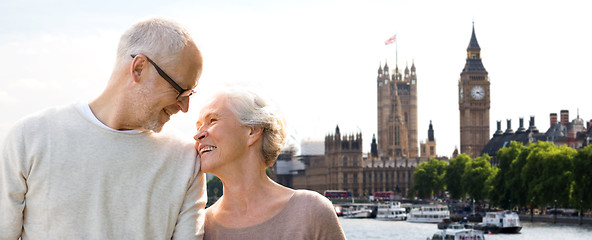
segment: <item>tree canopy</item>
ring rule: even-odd
[[[432,196],[432,195],[441,193],[444,189],[445,184],[444,180],[444,176],[446,171],[447,162],[435,159],[432,159],[427,162],[421,163],[414,171],[414,190],[419,198],[427,198]]]
[[[444,161],[434,159],[420,164],[414,172],[414,184],[413,189],[419,198],[428,198],[446,189],[452,199],[461,199],[468,195],[474,201],[489,200],[492,205],[508,209],[515,207],[545,207],[551,205],[559,207],[569,207],[581,209],[592,209],[592,145],[578,150],[573,149],[565,145],[557,146],[551,142],[538,141],[525,146],[517,142],[512,142],[498,151],[496,156],[500,166],[491,166],[488,154],[472,159],[467,154],[461,154],[450,160],[448,164]]]
[[[467,164],[472,160],[468,155],[463,153],[459,155],[455,158],[451,159],[449,164],[447,168],[446,167],[445,181],[447,188],[449,194],[451,198],[456,199],[460,199],[466,197],[466,191],[462,185],[462,176],[464,175]]]

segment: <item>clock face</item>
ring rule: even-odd
[[[460,88],[460,92],[459,96],[461,101],[463,100],[463,87]]]
[[[483,99],[484,95],[485,95],[485,91],[484,91],[483,87],[479,86],[476,86],[472,88],[471,93],[472,97],[476,100],[480,100]]]

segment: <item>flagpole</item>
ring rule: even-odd
[[[398,44],[396,40],[396,34],[394,35],[385,41],[385,45],[388,45],[393,43],[391,42],[395,42],[396,46],[396,55],[395,66],[395,70],[396,72],[396,68],[398,65]],[[398,73],[395,73],[395,77],[397,74]]]
[[[396,50],[396,66],[394,67],[398,67],[398,42],[395,38]],[[396,74],[398,74],[397,72]]]

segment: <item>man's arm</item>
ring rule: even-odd
[[[23,212],[25,205],[25,194],[27,191],[26,178],[29,171],[26,167],[26,161],[24,137],[22,123],[11,129],[6,138],[2,144],[0,154],[0,239],[17,239],[21,236],[21,232],[23,227]]]
[[[196,174],[194,174],[194,178],[188,190],[180,213],[178,218],[173,236],[173,239],[185,239],[189,236],[192,236],[196,239],[203,239],[204,232],[205,212],[205,208],[207,200],[206,181],[205,174],[200,169],[199,159],[196,159],[197,162],[196,167]]]

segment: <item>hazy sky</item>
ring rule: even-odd
[[[78,1],[0,1],[0,111],[0,138],[4,139],[7,130],[20,118],[50,106],[90,100],[100,94],[110,76],[120,35],[135,22],[149,16],[161,16],[176,20],[189,28],[204,55],[204,72],[197,88],[198,96],[192,101],[189,113],[176,115],[166,127],[192,138],[201,96],[226,84],[240,82],[260,87],[279,103],[287,118],[291,132],[297,140],[321,140],[339,124],[342,134],[362,132],[364,140],[364,152],[368,152],[372,136],[376,131],[376,80],[378,67],[386,61],[392,70],[395,64],[395,45],[384,46],[384,41],[397,33],[398,64],[401,69],[415,62],[418,78],[418,139],[425,140],[430,119],[434,125],[438,155],[450,156],[459,141],[458,81],[465,62],[473,20],[484,66],[489,73],[491,84],[490,132],[495,132],[496,121],[511,119],[514,131],[518,126],[518,118],[535,116],[538,129],[545,132],[549,126],[549,113],[566,109],[570,111],[570,119],[576,118],[577,109],[585,121],[592,119],[590,103],[592,57],[592,15],[587,1],[296,1],[93,1],[89,3]]]

